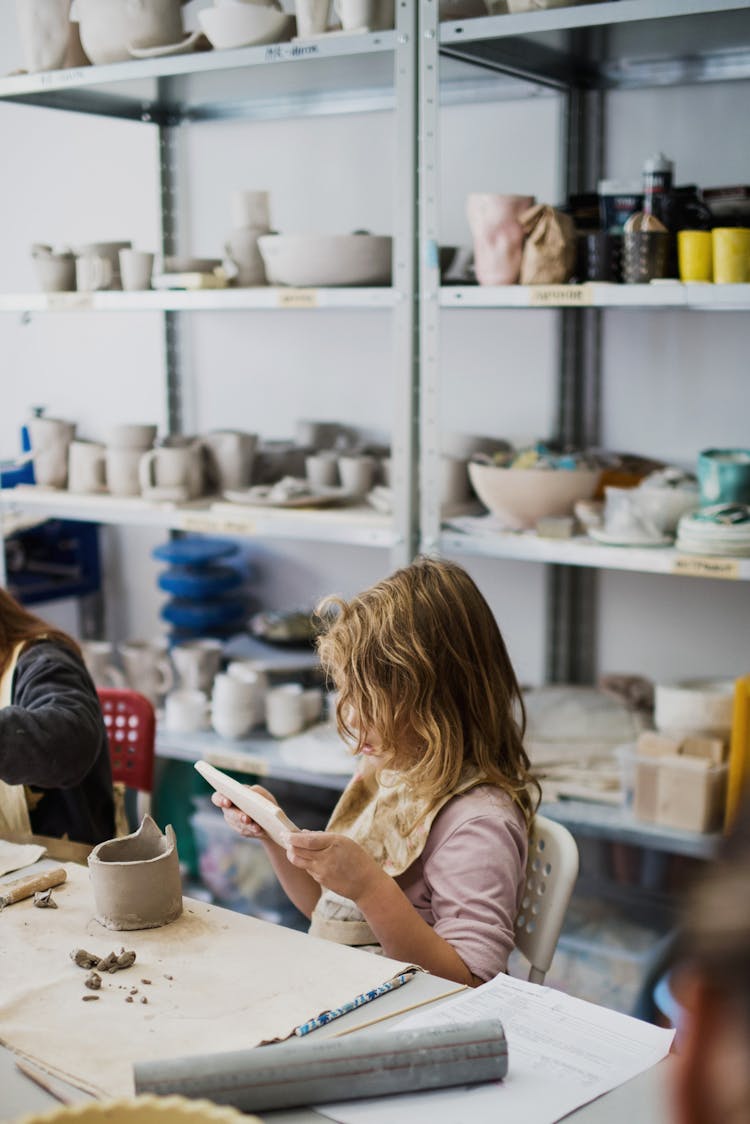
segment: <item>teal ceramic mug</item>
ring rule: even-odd
[[[701,452],[698,457],[697,475],[699,483],[701,504],[732,503],[750,504],[750,449],[709,449]]]

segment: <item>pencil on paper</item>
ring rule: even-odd
[[[293,1032],[295,1036],[301,1037],[358,1008],[381,996],[399,988],[411,980],[417,974],[418,968],[412,968],[394,977],[375,988],[360,995],[348,1002],[336,1008],[326,1011],[295,1028]]]

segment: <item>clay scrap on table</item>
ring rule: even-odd
[[[182,912],[182,889],[175,835],[172,827],[168,825],[164,835],[150,816],[145,815],[137,831],[125,837],[105,841],[94,848],[88,859],[97,919],[105,927],[116,930],[135,930],[159,927],[176,919]]]

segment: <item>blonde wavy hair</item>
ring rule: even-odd
[[[518,682],[496,621],[484,597],[466,571],[454,563],[423,557],[348,601],[336,596],[324,599],[317,611],[324,625],[317,645],[323,668],[339,694],[336,712],[338,730],[356,753],[362,749],[369,732],[376,731],[382,741],[382,769],[396,767],[401,778],[434,803],[455,790],[468,763],[488,782],[508,793],[530,823],[539,800],[539,788],[523,745],[525,712]]]

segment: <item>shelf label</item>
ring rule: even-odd
[[[288,289],[278,291],[278,307],[286,309],[298,309],[315,308],[318,304],[318,294],[316,289]]]
[[[677,558],[673,564],[671,572],[676,575],[693,577],[738,580],[740,576],[738,560],[734,559],[723,558],[708,556],[689,556],[685,555]]]
[[[533,307],[578,307],[591,306],[593,302],[593,288],[587,284],[580,285],[564,284],[562,285],[533,285],[529,287],[529,304]]]
[[[308,57],[313,57],[320,54],[319,43],[296,44],[278,44],[266,46],[264,54],[264,61],[269,62]]]
[[[85,292],[62,292],[58,293],[48,293],[46,296],[46,302],[48,310],[68,310],[91,309],[94,304],[93,294]]]
[[[255,523],[251,520],[237,516],[218,515],[201,512],[192,513],[186,511],[180,518],[180,530],[202,533],[221,533],[242,536],[249,536],[255,534]]]

